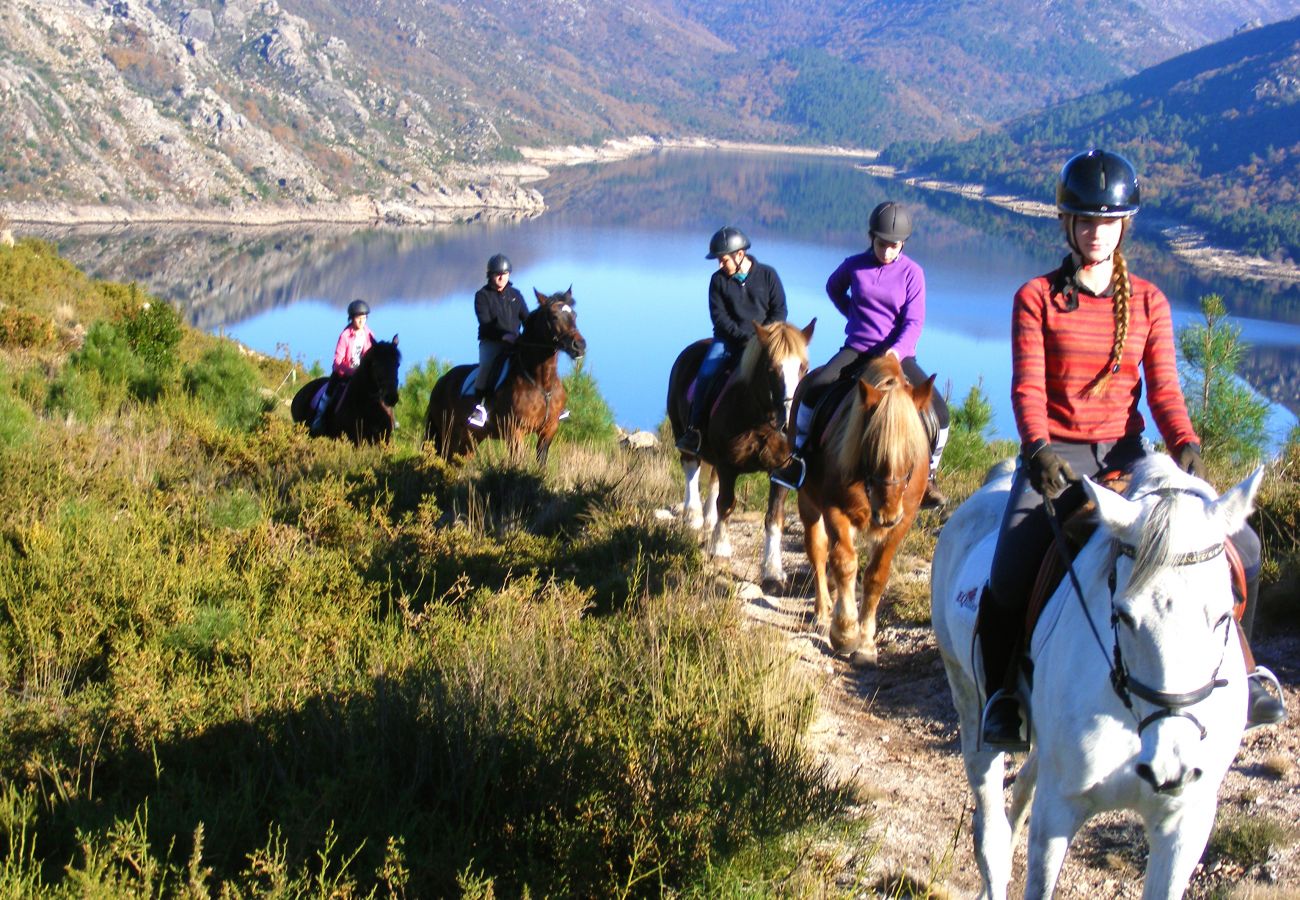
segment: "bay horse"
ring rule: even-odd
[[[1085,490],[1098,509],[1099,527],[1072,562],[1073,570],[1048,601],[1028,643],[1033,684],[1022,678],[1021,689],[1029,699],[1032,749],[1018,775],[1009,813],[1004,802],[1004,753],[980,746],[983,674],[976,638],[977,599],[986,581],[1012,478],[1009,468],[997,474],[955,511],[941,533],[933,559],[931,586],[932,622],[959,717],[962,753],[976,805],[973,836],[986,898],[1005,899],[1016,836],[1030,811],[1026,897],[1050,897],[1071,840],[1087,818],[1103,810],[1131,809],[1143,819],[1149,848],[1143,898],[1181,898],[1214,824],[1219,784],[1238,750],[1247,715],[1246,668],[1232,616],[1234,600],[1224,542],[1244,524],[1263,475],[1262,467],[1219,498],[1207,483],[1180,470],[1167,454],[1151,454],[1138,463],[1124,496],[1084,479]]]
[[[508,372],[504,380],[490,395],[486,404],[491,412],[485,428],[473,429],[466,423],[476,400],[464,390],[475,366],[458,365],[439,378],[432,389],[424,421],[424,441],[433,443],[438,453],[449,458],[457,454],[471,455],[480,440],[493,437],[502,438],[516,450],[528,434],[537,435],[537,462],[544,464],[567,402],[567,392],[558,373],[557,355],[563,351],[576,360],[584,355],[587,343],[577,327],[571,288],[548,296],[534,289],[538,305],[526,318],[522,333],[508,353]]]
[[[336,437],[346,435],[355,443],[389,441],[395,424],[393,409],[398,401],[400,354],[397,334],[390,342],[375,342],[363,356],[356,370],[347,382],[336,389],[339,394],[330,403],[319,436]],[[314,417],[313,401],[328,380],[328,376],[311,380],[297,392],[291,402],[291,416],[294,422],[310,423]]]
[[[735,505],[735,485],[739,474],[758,471],[768,472],[780,466],[790,454],[785,429],[795,389],[809,367],[807,348],[816,324],[815,317],[803,330],[784,321],[765,325],[753,321],[754,333],[746,345],[735,371],[723,384],[701,434],[701,455],[680,454],[686,488],[682,514],[692,529],[711,529],[710,552],[717,558],[730,558],[732,549],[726,523]],[[677,357],[670,372],[666,406],[675,439],[687,429],[691,404],[687,392],[711,343],[707,338],[689,345]],[[786,488],[770,482],[761,577],[765,585],[784,585],[785,575],[780,552]],[[707,504],[702,503],[700,485],[703,464],[713,467],[713,474]]]
[[[895,356],[887,354],[869,361],[859,380],[837,400],[828,394],[813,423],[825,422],[816,439],[805,446],[806,477],[798,495],[798,509],[804,528],[804,542],[815,580],[815,621],[820,632],[828,628],[832,648],[859,667],[876,665],[878,656],[876,644],[877,612],[895,554],[916,517],[929,476],[929,440],[921,417],[933,393],[934,376],[913,387]],[[855,603],[855,590],[859,568],[857,537],[865,531],[865,561],[860,600]],[[833,573],[835,598],[833,613],[827,574],[828,559]]]

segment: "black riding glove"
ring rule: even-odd
[[[1026,450],[1026,463],[1031,486],[1048,500],[1054,500],[1063,492],[1071,481],[1076,481],[1077,477],[1068,463],[1045,442],[1041,442]]]
[[[1198,478],[1208,481],[1208,473],[1202,458],[1199,444],[1190,442],[1183,445],[1177,452],[1176,457],[1179,467],[1184,471]]]

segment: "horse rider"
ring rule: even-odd
[[[1062,518],[1081,503],[1083,491],[1066,487],[1084,473],[1094,478],[1107,469],[1124,468],[1155,449],[1143,438],[1144,421],[1138,405],[1144,379],[1150,411],[1167,448],[1183,470],[1203,479],[1207,474],[1178,379],[1170,306],[1164,294],[1150,282],[1131,274],[1121,246],[1141,203],[1138,177],[1130,162],[1118,154],[1096,149],[1072,156],[1059,173],[1056,190],[1058,217],[1069,251],[1058,268],[1023,285],[1013,299],[1011,400],[1022,449],[997,541],[989,582],[980,601],[978,624],[988,699],[983,716],[983,742],[990,747],[1021,748],[1021,700],[1014,687],[1026,610],[1037,569],[1025,561],[1042,559],[1053,537],[1044,501],[1053,499]],[[1276,723],[1285,716],[1284,706],[1264,686],[1271,673],[1255,667],[1248,677],[1248,726]],[[1246,568],[1248,608],[1256,603],[1260,562],[1260,540],[1247,526],[1231,538]]]
[[[710,318],[713,324],[713,341],[699,367],[686,429],[676,443],[677,450],[689,455],[699,455],[702,443],[701,430],[714,380],[725,365],[737,358],[754,332],[753,321],[766,325],[787,320],[787,306],[784,288],[776,270],[748,254],[752,243],[739,228],[728,225],[718,230],[711,238],[706,259],[717,260],[717,268],[711,276],[708,293]]]
[[[474,309],[478,321],[479,365],[475,380],[475,406],[467,421],[470,426],[482,429],[486,424],[489,416],[486,403],[492,387],[490,380],[502,355],[518,340],[529,311],[521,293],[510,282],[512,268],[509,258],[498,252],[488,260],[486,268],[487,283],[474,294]]]
[[[359,365],[362,358],[375,342],[374,335],[367,326],[369,307],[363,299],[355,299],[347,306],[348,323],[340,334],[336,344],[330,378],[317,400],[314,417],[310,426],[312,433],[319,434],[323,428],[327,411],[338,393],[339,385],[346,383]]]
[[[893,200],[878,204],[869,217],[870,248],[844,260],[829,277],[824,290],[834,305],[846,318],[846,342],[827,364],[806,379],[798,408],[794,415],[795,432],[791,456],[783,466],[770,474],[773,481],[795,491],[802,485],[805,473],[803,454],[817,401],[826,388],[847,372],[858,373],[870,359],[886,354],[895,356],[912,385],[920,384],[929,378],[916,362],[916,346],[924,325],[926,296],[924,273],[921,266],[901,251],[914,230],[909,210]],[[935,391],[930,402],[939,427],[930,462],[930,475],[922,505],[926,509],[940,506],[947,501],[934,483],[948,434],[949,414],[945,400]]]

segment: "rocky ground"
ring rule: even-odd
[[[798,519],[788,518],[785,545],[788,586],[782,594],[764,593],[760,587],[761,515],[738,514],[731,531],[736,553],[728,568],[747,613],[754,623],[784,632],[792,652],[821,687],[822,711],[811,736],[816,751],[842,776],[864,783],[875,847],[846,848],[832,856],[844,870],[844,879],[876,886],[877,895],[897,896],[900,875],[941,887],[936,896],[975,897],[980,887],[969,836],[973,804],[960,759],[956,716],[935,642],[928,628],[901,625],[889,615],[889,595],[908,580],[928,582],[929,560],[897,558],[882,615],[881,665],[876,670],[858,671],[831,654],[828,642],[808,627],[812,590]],[[1256,655],[1276,672],[1284,684],[1291,717],[1281,725],[1250,732],[1220,792],[1220,817],[1272,820],[1290,832],[1263,864],[1247,866],[1232,860],[1206,861],[1197,870],[1188,897],[1300,897],[1300,646],[1300,635],[1293,632],[1258,637]],[[1066,862],[1056,896],[1064,898],[1140,898],[1146,844],[1136,817],[1110,813],[1093,819],[1078,836]],[[1024,838],[1016,856],[1016,879],[1023,878]]]

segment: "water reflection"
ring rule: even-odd
[[[789,293],[790,318],[802,325],[814,315],[820,320],[811,355],[820,363],[841,344],[843,321],[823,294],[824,279],[843,257],[863,249],[866,214],[882,198],[900,199],[913,207],[917,230],[907,249],[928,273],[929,319],[919,358],[958,401],[978,382],[996,404],[996,433],[1010,436],[1008,324],[1011,293],[1028,277],[1052,269],[1064,251],[1054,221],[1024,217],[950,194],[928,192],[868,176],[846,159],[669,151],[612,164],[561,169],[541,185],[549,211],[537,219],[485,221],[434,229],[116,229],[48,231],[63,253],[98,277],[140,282],[183,305],[190,322],[209,331],[223,330],[264,352],[287,352],[305,361],[324,360],[341,325],[347,300],[364,296],[375,308],[371,324],[382,337],[400,331],[406,360],[470,360],[476,353],[471,299],[489,255],[504,250],[514,262],[516,283],[531,301],[531,287],[548,293],[572,285],[589,350],[587,364],[623,424],[654,428],[662,416],[668,367],[680,347],[709,331],[705,292],[712,265],[703,259],[709,234],[726,221],[743,227],[754,242],[754,254],[778,269]],[[1219,292],[1253,347],[1242,368],[1247,378],[1275,402],[1300,412],[1300,287],[1201,276],[1142,236],[1141,218],[1129,251],[1133,270],[1157,282],[1171,298],[1179,326],[1196,319],[1200,295]]]

